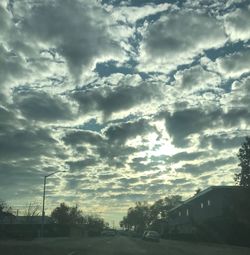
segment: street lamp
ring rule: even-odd
[[[44,235],[44,229],[45,213],[45,199],[46,185],[46,181],[48,177],[60,172],[67,172],[65,171],[57,171],[55,172],[54,172],[50,174],[44,176],[44,181],[43,196],[42,214],[42,218],[41,231],[41,237],[45,236]]]

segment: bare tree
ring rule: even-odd
[[[31,223],[34,222],[34,218],[40,215],[40,206],[37,204],[33,202],[30,202],[27,207],[24,213],[25,219],[25,220],[27,223]]]

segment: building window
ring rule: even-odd
[[[202,210],[204,206],[204,205],[202,202],[200,205]]]
[[[181,216],[181,211],[179,211],[179,216]]]
[[[189,209],[186,210],[186,215],[189,216]]]
[[[207,200],[207,205],[210,206],[211,206],[211,201],[209,200]]]

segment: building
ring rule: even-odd
[[[0,221],[0,224],[41,224],[42,220],[42,216],[16,216],[12,214],[8,214],[10,215],[5,215],[5,217],[2,217]],[[45,224],[49,224],[53,223],[53,221],[50,216],[45,216],[44,219]]]
[[[240,236],[250,232],[250,188],[237,186],[211,186],[193,197],[185,201],[180,205],[169,211],[168,231],[170,236],[175,237],[179,236],[194,237],[204,237],[203,239],[212,239],[216,241],[221,241],[226,242],[232,237],[231,235],[238,233]]]

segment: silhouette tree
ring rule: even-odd
[[[15,217],[12,212],[12,208],[4,201],[0,200],[0,222],[1,224],[4,220],[6,216],[7,217],[11,219],[11,218]]]
[[[61,203],[59,207],[57,207],[52,211],[51,216],[54,221],[59,224],[82,224],[84,221],[84,219],[82,215],[82,211],[78,209],[78,207],[77,206],[73,207],[68,206],[64,203]]]
[[[24,215],[26,218],[26,222],[28,223],[32,223],[34,218],[40,215],[40,206],[38,204],[34,203],[32,203],[32,202],[28,204],[27,208],[24,213]]]
[[[195,195],[194,196],[198,195],[201,191],[201,188],[199,188],[195,191]]]
[[[122,221],[120,222],[120,226],[124,228],[129,230],[132,229],[137,233],[141,233],[146,229],[150,228],[156,224],[158,224],[159,219],[160,220],[166,220],[168,216],[168,211],[181,203],[181,196],[177,195],[173,195],[175,196],[165,197],[164,199],[160,199],[150,206],[147,202],[136,202],[135,206],[128,209],[127,215],[123,217]]]
[[[240,162],[238,166],[242,167],[241,168],[241,172],[236,174],[235,173],[235,178],[236,184],[240,185],[241,186],[250,186],[250,137],[246,137],[245,140],[245,141],[241,146],[237,155]]]
[[[182,197],[178,195],[174,195],[172,196],[166,197],[157,201],[151,206],[150,210],[152,215],[153,215],[153,219],[161,218],[166,219],[168,215],[168,211],[182,203]]]
[[[85,225],[89,235],[93,236],[95,235],[99,235],[103,229],[108,227],[108,224],[101,218],[97,215],[84,215],[82,211],[76,206],[71,207],[65,204],[66,203],[62,203],[52,211],[51,216],[55,223],[62,224],[74,225],[79,224],[83,224]]]
[[[108,227],[108,223],[104,223],[106,222],[101,218],[96,215],[88,215],[84,217],[84,220],[88,230],[89,235],[92,236],[99,235],[103,229]]]

